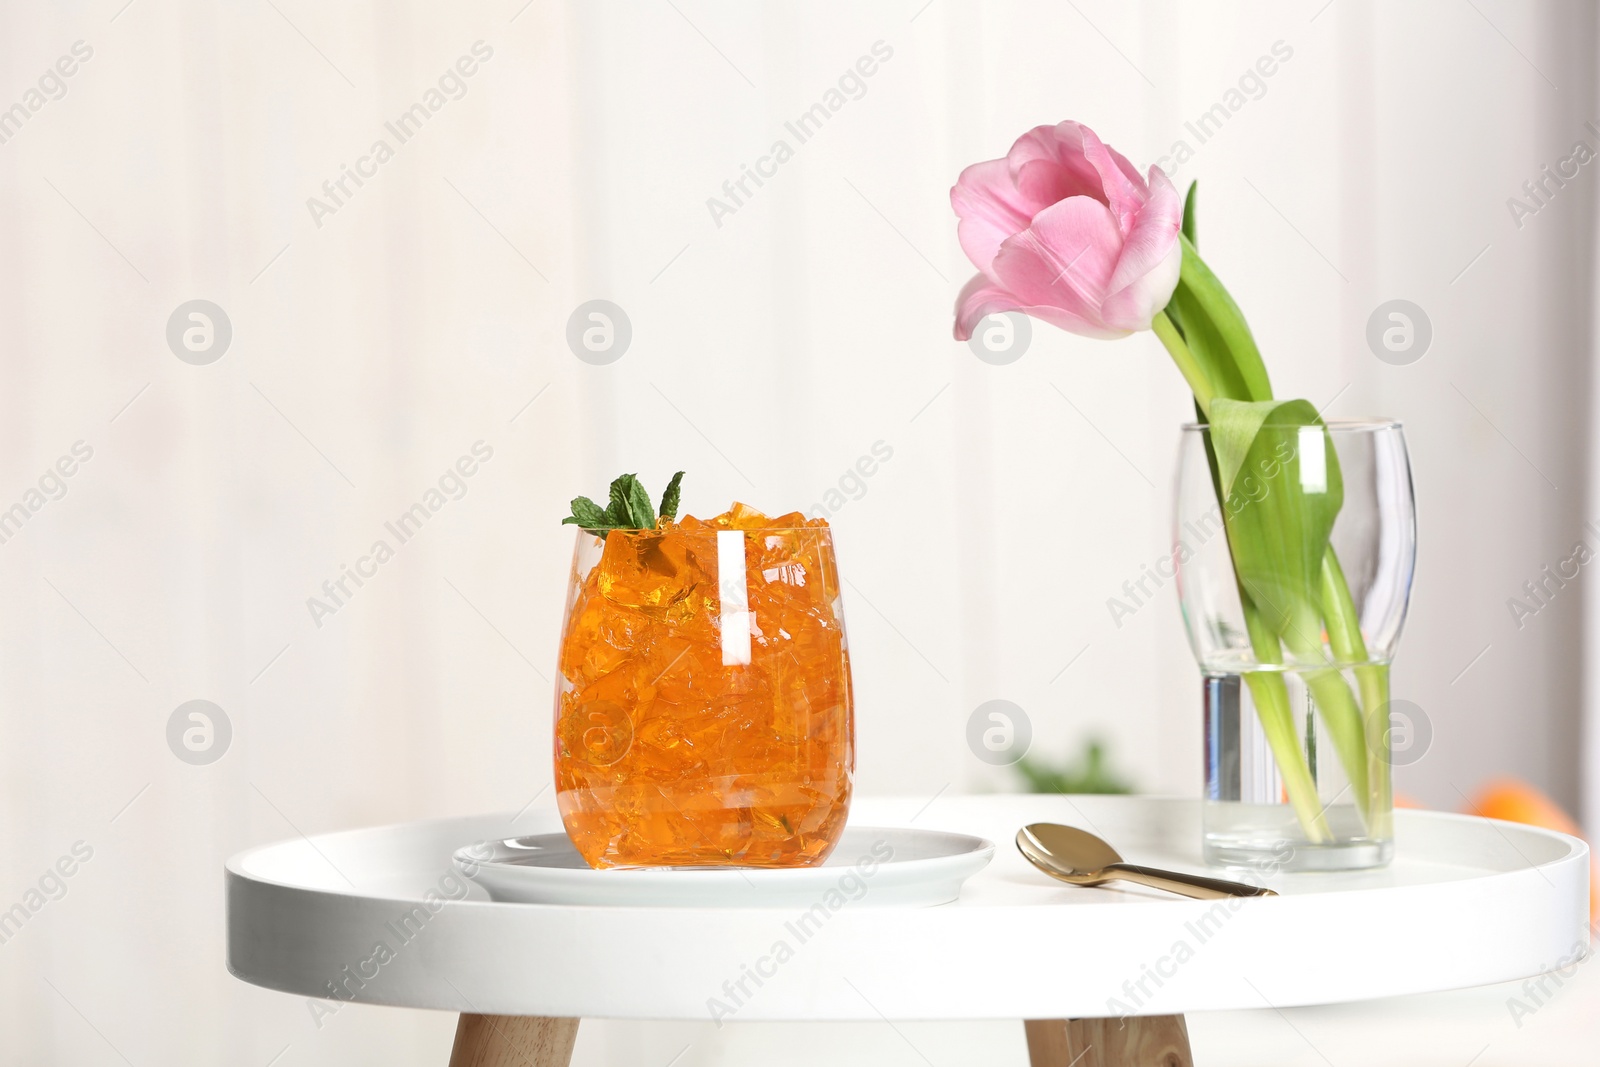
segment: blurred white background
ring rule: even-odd
[[[1582,803],[1585,572],[1519,626],[1506,603],[1587,535],[1596,168],[1586,165],[1538,206],[1522,188],[1584,143],[1596,148],[1596,14],[1591,4],[1468,0],[1218,3],[907,0],[823,5],[695,0],[407,2],[11,0],[0,7],[0,504],[27,512],[0,547],[0,908],[17,900],[78,840],[94,855],[0,950],[0,1062],[23,1064],[438,1064],[446,1059],[453,1016],[355,1007],[316,1028],[303,1000],[240,984],[224,970],[222,861],[238,849],[302,833],[550,802],[550,684],[570,542],[565,501],[634,470],[654,489],[685,468],[685,509],[706,516],[739,498],[770,512],[833,506],[857,674],[860,791],[927,796],[1018,786],[967,751],[964,723],[981,701],[1009,698],[1031,717],[1035,752],[1059,760],[1096,735],[1142,791],[1193,793],[1200,783],[1198,684],[1170,587],[1118,626],[1106,603],[1165,551],[1176,425],[1189,414],[1183,384],[1153,337],[1091,343],[1038,325],[1020,361],[990,366],[949,336],[952,299],[967,276],[946,191],[967,163],[1000,156],[1027,127],[1076,117],[1143,167],[1188,143],[1176,180],[1200,179],[1200,245],[1249,314],[1281,395],[1406,421],[1421,511],[1419,576],[1394,686],[1430,719],[1432,746],[1396,783],[1427,805],[1454,809],[1493,775],[1521,776],[1576,811]],[[590,1024],[575,1062],[641,1064],[739,1062],[1022,1062],[1021,1028],[911,1027],[921,1053],[885,1027],[783,1028]],[[1270,1014],[1192,1021],[1204,1061],[1377,1062],[1351,1035],[1405,1032],[1384,1007],[1292,1013],[1319,1049]],[[1403,1062],[1564,1063],[1596,1034],[1551,1011],[1518,1029],[1493,999],[1417,1001],[1400,1019],[1445,1018],[1455,1046],[1430,1040]],[[480,440],[493,459],[333,615],[315,621],[307,605]],[[1369,315],[1391,298],[1415,301],[1432,321],[1431,348],[1408,366],[1380,363],[1365,340]],[[633,340],[617,362],[591,366],[567,347],[568,316],[594,298],[625,309]],[[167,747],[168,716],[194,698],[219,704],[233,731],[221,760],[190,766]],[[168,317],[196,298],[222,307],[233,333],[220,359],[192,366],[167,345]],[[785,128],[874,52],[877,69],[803,145]],[[729,214],[707,206],[782,139],[794,154]],[[387,127],[433,89],[441,105],[404,144]],[[1186,124],[1233,99],[1244,100],[1202,144]],[[66,480],[40,479],[79,442],[93,454]],[[881,442],[893,456],[859,482],[848,472]],[[1240,80],[1276,50],[1273,77]],[[394,158],[363,163],[381,137]]]

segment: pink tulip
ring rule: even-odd
[[[1074,334],[1111,339],[1150,328],[1153,317],[1167,305],[1179,280],[1182,253],[1179,240],[1182,200],[1160,167],[1151,166],[1147,179],[1084,125],[1067,120],[1055,126],[1038,126],[1016,141],[1006,158],[974,164],[963,171],[951,193],[961,246],[981,273],[968,282],[957,299],[955,338],[966,341],[984,315],[1015,310],[1048,321]]]

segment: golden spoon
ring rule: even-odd
[[[1128,881],[1198,899],[1277,896],[1273,890],[1237,882],[1162,870],[1125,863],[1115,849],[1099,837],[1078,828],[1052,823],[1033,823],[1018,831],[1015,841],[1019,850],[1035,867],[1054,878],[1075,885],[1096,886],[1115,880]]]

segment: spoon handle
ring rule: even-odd
[[[1253,897],[1276,896],[1275,892],[1269,889],[1238,882],[1158,869],[1125,863],[1115,863],[1104,868],[1102,873],[1116,878],[1198,899],[1216,899],[1230,897]]]

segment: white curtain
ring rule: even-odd
[[[1059,760],[1096,735],[1141,790],[1192,793],[1198,786],[1198,686],[1168,581],[1125,614],[1109,608],[1165,551],[1175,427],[1188,413],[1183,385],[1152,338],[1088,342],[1038,324],[1020,361],[990,366],[949,336],[952,297],[971,272],[956,244],[946,191],[964,164],[998,156],[1029,126],[1077,117],[1143,166],[1163,157],[1200,186],[1200,242],[1250,316],[1282,394],[1406,420],[1419,494],[1422,563],[1394,689],[1430,717],[1433,747],[1396,781],[1425,804],[1455,809],[1490,775],[1513,773],[1578,803],[1583,575],[1520,618],[1507,605],[1586,535],[1595,165],[1557,183],[1545,179],[1593,130],[1595,13],[1583,3],[1305,1],[1215,4],[918,0],[828,6],[724,3],[112,2],[0,6],[0,106],[26,113],[0,125],[0,506],[27,513],[0,545],[0,909],[21,900],[78,841],[93,852],[0,948],[0,1057],[6,1063],[441,1063],[453,1020],[428,1013],[352,1007],[318,1029],[302,1000],[242,985],[224,971],[221,862],[235,850],[302,833],[525,805],[549,783],[550,679],[570,543],[565,502],[631,470],[657,488],[682,467],[687,510],[827,508],[838,533],[858,696],[860,791],[935,797],[1018,785],[968,752],[966,719],[983,700],[1014,700],[1030,717],[1036,754]],[[833,1028],[807,1045],[786,1028],[598,1024],[579,1038],[581,1063],[680,1062],[799,1062],[800,1049],[865,1063],[911,1054],[886,1027]],[[1392,298],[1416,302],[1432,321],[1432,347],[1407,367],[1380,363],[1365,341],[1369,315]],[[582,362],[566,343],[573,309],[600,298],[625,309],[633,338],[614,364]],[[477,445],[493,452],[392,559],[368,563],[374,541]],[[220,706],[233,733],[222,759],[195,766],[168,747],[168,720],[191,699]],[[168,318],[193,299],[222,307],[233,334],[221,359],[185,363],[167,342]],[[940,1029],[951,1057],[1022,1060],[1013,1027]]]

